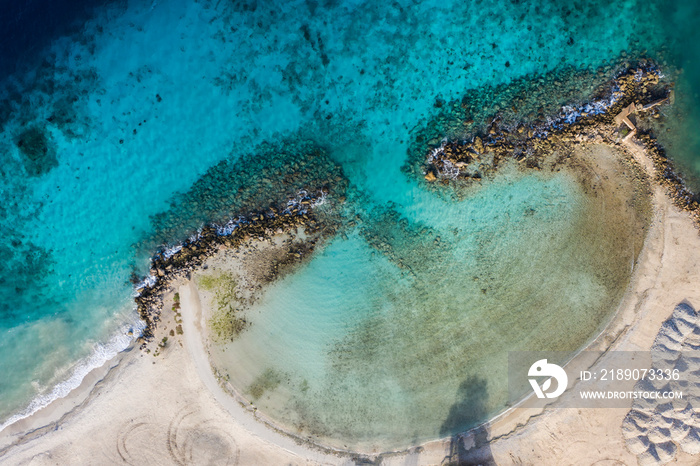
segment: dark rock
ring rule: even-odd
[[[16,144],[23,156],[26,170],[30,176],[39,176],[46,173],[58,165],[56,153],[47,130],[40,126],[35,125],[25,129],[19,135],[16,140]]]

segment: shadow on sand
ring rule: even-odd
[[[488,413],[486,406],[488,398],[487,384],[485,380],[477,377],[470,377],[461,383],[457,392],[456,401],[452,406],[449,413],[440,430],[441,436],[451,436],[449,455],[443,460],[442,465],[496,465],[487,442],[488,436],[487,427],[480,426],[467,431],[464,430],[482,421]]]

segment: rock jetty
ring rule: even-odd
[[[238,248],[243,242],[253,239],[262,241],[276,234],[301,228],[311,237],[322,238],[332,236],[341,223],[339,206],[344,203],[348,182],[339,166],[330,160],[324,152],[306,142],[286,145],[287,152],[267,147],[258,156],[250,155],[238,161],[223,161],[203,175],[195,184],[194,188],[175,204],[172,209],[154,219],[159,234],[172,233],[171,239],[185,236],[189,226],[189,238],[172,246],[160,246],[157,253],[151,257],[149,275],[145,277],[134,274],[132,280],[136,289],[135,303],[140,316],[146,325],[141,337],[146,341],[153,340],[155,327],[159,321],[164,297],[174,280],[187,276],[221,248]],[[190,227],[196,222],[203,225],[193,234]],[[152,244],[153,237],[138,247]]]
[[[619,146],[622,139],[634,136],[645,148],[656,169],[656,181],[664,186],[676,205],[689,213],[700,228],[700,208],[697,195],[692,192],[677,173],[663,148],[650,131],[637,129],[630,119],[630,115],[644,116],[648,113],[657,111],[659,106],[668,104],[673,91],[672,83],[664,82],[660,69],[655,64],[645,63],[639,66],[626,68],[604,86],[608,91],[579,106],[565,105],[558,114],[526,123],[505,122],[500,114],[493,115],[485,130],[465,140],[444,140],[434,147],[428,149],[421,166],[423,178],[428,184],[448,185],[452,183],[474,182],[494,174],[502,163],[513,160],[521,163],[522,167],[530,169],[540,169],[546,159],[553,154],[564,155],[570,154],[576,145],[590,143],[605,143]]]

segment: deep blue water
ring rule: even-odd
[[[683,70],[677,88],[677,109],[670,115],[663,140],[694,187],[700,170],[698,94],[700,90],[700,45],[696,24],[700,14],[698,2],[516,2],[409,2],[316,1],[264,2],[144,0],[116,2],[3,2],[0,19],[0,131],[0,220],[4,241],[0,248],[0,373],[0,421],[23,409],[39,395],[45,401],[67,391],[83,373],[129,343],[125,331],[137,325],[131,300],[130,273],[145,270],[149,251],[138,246],[157,236],[154,216],[167,211],[177,221],[182,197],[201,175],[221,160],[251,154],[264,140],[309,139],[329,152],[370,203],[383,206],[392,201],[405,211],[421,189],[400,171],[414,131],[439,111],[435,103],[460,98],[467,90],[508,83],[525,75],[531,80],[567,67],[586,70],[615,65],[623,52],[632,58],[643,55]],[[25,153],[30,141],[38,148],[34,159]]]
[[[43,49],[47,46],[56,38],[74,31],[79,31],[82,25],[91,17],[96,8],[103,6],[109,2],[90,0],[61,1],[39,0],[25,0],[19,1],[3,0],[0,5],[2,28],[0,28],[0,75],[4,77],[16,71],[18,67],[29,66],[41,56]]]

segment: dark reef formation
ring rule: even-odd
[[[525,123],[506,119],[500,114],[492,115],[484,131],[475,134],[471,139],[447,141],[429,148],[422,167],[428,181],[464,178],[481,178],[496,169],[501,161],[510,158],[523,162],[530,168],[539,167],[539,161],[552,152],[553,147],[562,142],[574,144],[581,141],[576,136],[587,130],[601,131],[601,124],[613,124],[615,116],[631,103],[656,100],[667,96],[669,89],[663,85],[659,85],[659,73],[654,66],[627,69],[619,76],[604,86],[606,90],[592,97],[589,104],[566,107],[556,114],[529,120]]]
[[[251,238],[263,240],[281,232],[302,227],[308,235],[323,239],[334,235],[341,223],[338,207],[344,203],[348,183],[341,168],[327,157],[321,149],[308,142],[296,143],[289,142],[279,146],[263,145],[258,152],[234,161],[227,159],[208,170],[187,193],[178,197],[172,209],[154,218],[157,234],[139,246],[150,245],[158,238],[189,238],[169,248],[163,247],[151,259],[150,275],[143,280],[135,273],[133,278],[138,294],[135,299],[140,316],[147,323],[142,338],[150,341],[159,318],[163,295],[168,291],[173,280],[187,275],[222,247],[235,249]],[[313,244],[304,244],[293,257],[301,261],[314,249]]]
[[[290,202],[311,203],[307,198],[316,198],[333,188],[334,193],[344,192],[348,184],[341,168],[320,148],[310,141],[297,141],[285,140],[275,144],[263,143],[254,151],[239,158],[231,157],[223,160],[205,172],[188,191],[177,196],[171,203],[171,208],[155,216],[152,220],[155,233],[138,246],[143,250],[152,251],[160,245],[187,238],[204,224],[223,224],[240,215],[249,217],[254,213],[268,211],[283,212]]]
[[[58,165],[55,149],[50,140],[50,136],[45,128],[38,126],[30,126],[22,131],[16,140],[16,144],[23,156],[26,171],[31,176],[39,176],[49,171]]]
[[[643,61],[637,65],[625,67],[610,80],[598,86],[596,92],[584,103],[560,107],[556,113],[545,114],[542,108],[533,120],[530,113],[525,120],[516,116],[515,107],[525,101],[520,97],[515,97],[507,111],[496,112],[487,118],[481,111],[482,125],[458,138],[439,139],[444,133],[439,133],[448,119],[443,115],[439,116],[418,133],[409,154],[409,163],[403,168],[415,176],[422,176],[429,185],[461,185],[492,176],[502,163],[511,160],[519,161],[524,168],[540,169],[545,159],[553,154],[562,157],[569,157],[577,145],[596,141],[619,146],[623,138],[637,135],[637,139],[643,144],[656,169],[657,181],[666,187],[675,204],[690,213],[696,224],[700,226],[700,208],[698,196],[687,187],[651,131],[636,130],[628,115],[635,114],[640,118],[657,111],[658,106],[667,102],[672,95],[673,84],[664,80],[660,69],[653,63]],[[457,117],[467,115],[481,101],[470,94],[461,101]],[[515,83],[518,93],[502,88],[498,93],[501,99],[522,93],[521,84]],[[570,85],[556,80],[554,88],[568,89]],[[476,124],[469,118],[461,123],[465,128]],[[572,72],[568,76],[575,84],[581,77]],[[536,98],[542,91],[532,93]]]

